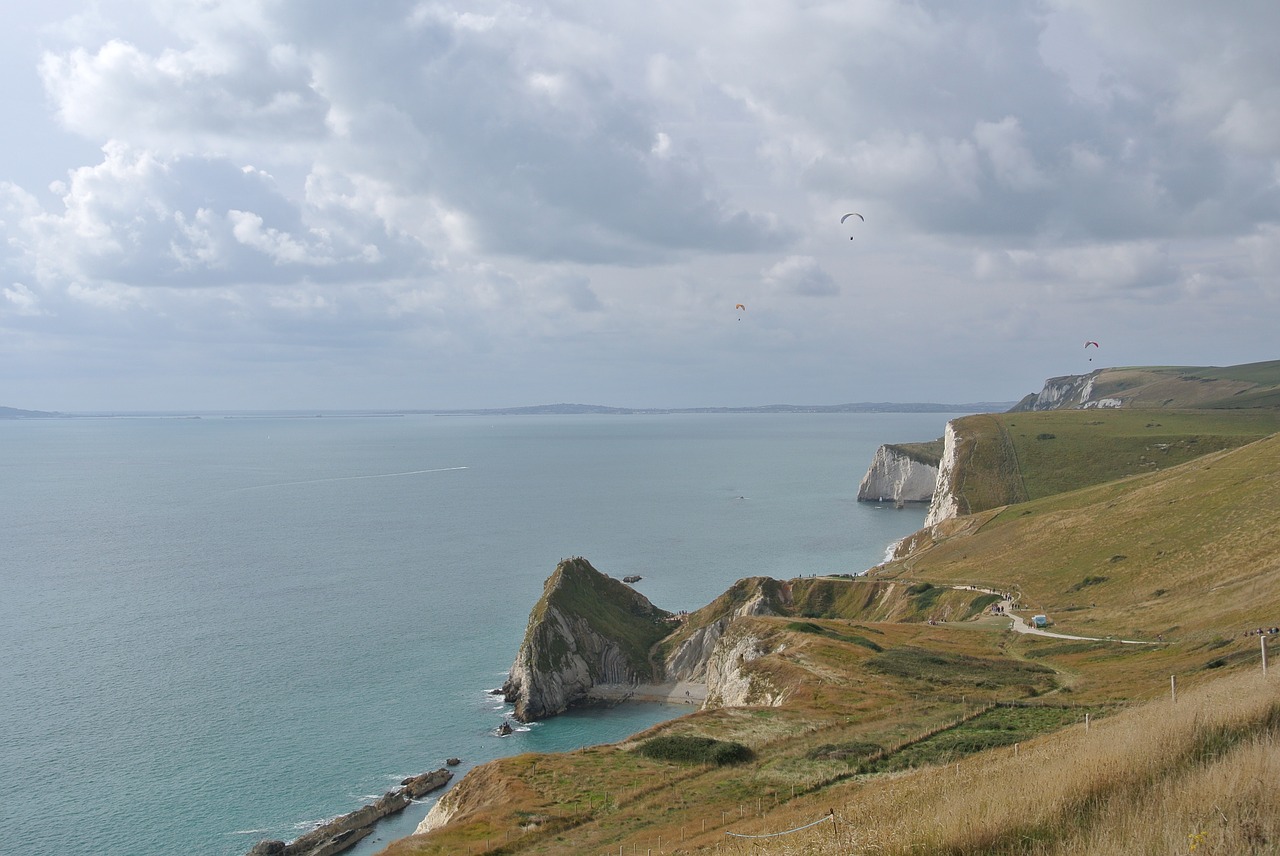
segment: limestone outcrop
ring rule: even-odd
[[[933,444],[909,444],[903,445],[887,444],[879,447],[868,470],[861,481],[857,495],[859,501],[882,501],[926,503],[932,500],[937,477],[940,457],[936,450],[930,448]]]
[[[740,617],[784,614],[790,601],[790,591],[786,584],[767,577],[756,577],[739,580],[726,592],[706,607],[690,615],[666,643],[669,652],[663,661],[665,676],[670,680],[707,684],[707,706],[731,704],[723,701],[711,702],[714,691],[709,665],[716,656],[726,631]]]
[[[777,687],[762,674],[747,668],[751,662],[774,652],[764,639],[736,623],[721,638],[706,663],[707,707],[729,707],[750,705],[780,706],[786,698],[786,692]]]
[[[580,556],[562,561],[545,584],[543,595],[533,609],[523,641],[502,691],[506,701],[514,704],[514,717],[524,723],[563,712],[571,707],[592,702],[591,689],[597,685],[633,685],[661,680],[661,668],[650,661],[650,648],[673,630],[673,615],[658,608],[632,588],[599,572]]]

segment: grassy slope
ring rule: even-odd
[[[748,672],[791,691],[783,707],[702,711],[659,726],[632,741],[560,755],[525,755],[488,764],[467,775],[468,814],[435,834],[396,841],[386,854],[511,853],[713,852],[724,845],[761,853],[1061,853],[1184,852],[1194,840],[1211,852],[1268,852],[1280,837],[1270,784],[1279,772],[1277,683],[1257,683],[1258,641],[1240,631],[1280,620],[1280,438],[1272,437],[1170,466],[1177,451],[1128,478],[1071,490],[1044,480],[1046,496],[955,522],[946,536],[884,572],[906,580],[791,580],[794,616],[744,619],[774,652],[746,665]],[[1164,635],[1168,644],[1136,646],[1015,636],[1006,632],[1007,619],[991,617],[942,626],[867,620],[888,615],[917,621],[946,603],[959,614],[975,593],[942,591],[944,583],[970,583],[1017,590],[1025,607],[1050,613],[1060,631],[1131,638]],[[731,768],[685,767],[646,760],[629,749],[653,734],[689,734],[741,742],[757,752],[756,761]],[[1135,432],[1148,455],[1150,421],[1164,438],[1249,437],[1238,421],[1208,431],[1202,413],[1181,428],[1161,414],[1101,423],[1112,438]],[[1083,455],[1106,413],[1091,411],[1085,421],[1025,423],[1048,431],[1019,431],[1024,420],[1072,414],[1009,414],[1006,449],[1052,432]],[[754,833],[793,828],[833,811],[846,822],[789,837],[746,842],[725,837],[726,830]],[[1124,714],[1115,708],[1168,693],[1168,675],[1179,674],[1182,700],[1170,720],[1167,700]],[[1108,715],[1088,735],[1080,728],[1032,739],[1033,732],[1079,722],[1086,710]],[[1044,704],[1022,719],[986,709],[994,701]],[[1136,461],[1132,444],[1105,466]],[[913,774],[863,774],[923,765]],[[1015,729],[1023,754],[1015,758],[1008,740]],[[1001,745],[966,759],[969,749]]]
[[[964,511],[972,513],[1177,465],[1207,453],[1243,445],[1280,430],[1280,410],[1233,411],[1191,410],[1153,412],[1122,410],[1067,410],[1030,413],[986,414],[957,419],[957,429],[962,439],[959,455],[959,490]]]
[[[1225,367],[1184,366],[1158,366],[1124,367],[1102,369],[1095,375],[1091,399],[1120,398],[1127,408],[1233,409],[1265,407],[1275,407],[1280,393],[1280,360]]]
[[[1280,529],[1274,522],[1280,503],[1280,436],[1273,436],[1237,449],[1207,455],[1174,468],[1051,496],[976,517],[973,534],[942,540],[909,559],[891,566],[892,572],[937,582],[994,582],[1020,590],[1025,607],[1052,613],[1062,631],[1078,634],[1152,638],[1157,634],[1199,641],[1238,634],[1248,627],[1276,623],[1280,608]]]

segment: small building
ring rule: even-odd
[[[1046,627],[1049,623],[1046,615],[1042,614],[1032,616],[1032,623],[1034,627],[1041,628]]]

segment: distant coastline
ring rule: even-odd
[[[309,418],[332,417],[384,417],[414,415],[459,416],[547,415],[660,415],[683,414],[894,413],[975,413],[1004,412],[1018,402],[975,402],[955,404],[920,402],[913,403],[867,402],[826,405],[801,405],[779,404],[743,407],[638,408],[566,403],[498,408],[454,409],[323,410],[239,411],[101,411],[50,412],[0,407],[0,419],[133,418]]]

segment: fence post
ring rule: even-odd
[[[1170,675],[1171,687],[1171,702],[1176,704],[1176,675]]]
[[[1267,636],[1260,636],[1261,652],[1261,657],[1262,673],[1265,678],[1267,671]]]
[[[1086,712],[1085,717],[1085,730],[1088,731],[1090,727],[1090,714]]]

